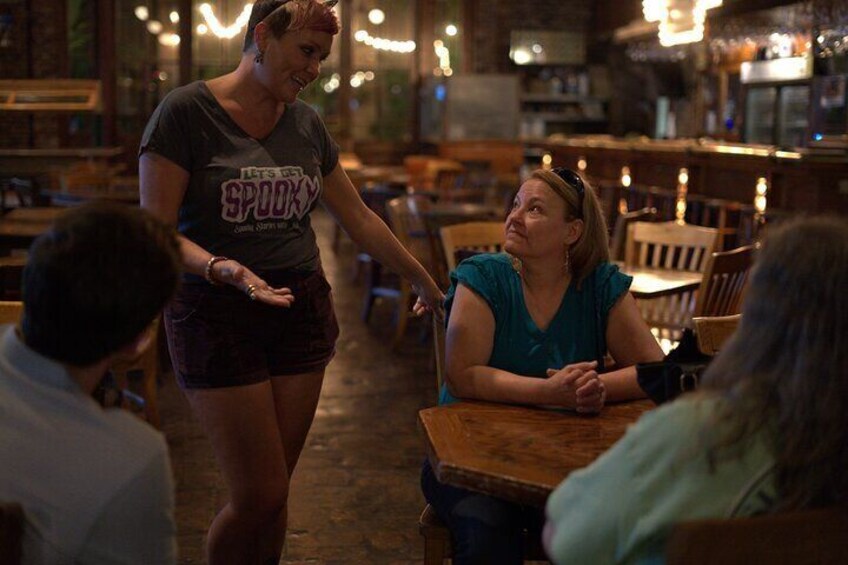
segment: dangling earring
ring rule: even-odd
[[[565,258],[564,265],[566,273],[571,273],[570,254],[569,249],[570,248],[566,247],[565,254]]]
[[[264,55],[263,51],[257,49],[257,53],[253,61],[257,64],[262,65],[264,61]]]
[[[517,274],[521,275],[523,265],[520,259],[512,255],[507,254],[509,258],[512,267]]]

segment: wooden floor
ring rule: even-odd
[[[332,285],[341,331],[336,357],[329,367],[315,421],[294,477],[290,500],[289,527],[286,552],[281,563],[329,563],[386,564],[421,563],[424,548],[417,530],[417,520],[424,503],[419,487],[419,471],[423,456],[423,443],[417,427],[417,411],[436,403],[431,344],[420,341],[421,320],[411,325],[404,343],[395,353],[386,346],[391,340],[391,303],[375,306],[372,323],[365,326],[358,315],[362,296],[362,283],[352,283],[353,246],[347,241],[335,256],[331,250],[332,223],[327,214],[320,210],[312,215],[322,251],[323,264]],[[227,495],[209,447],[173,378],[166,378],[160,392],[163,429],[169,442],[177,487],[177,518],[180,564],[202,564],[205,531]]]

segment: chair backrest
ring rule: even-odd
[[[95,171],[81,171],[65,172],[60,175],[60,185],[63,192],[72,193],[76,191],[95,190],[100,190],[104,191],[108,190],[113,176],[109,171],[103,170]]]
[[[403,195],[403,192],[397,188],[382,184],[364,187],[360,192],[360,196],[366,206],[379,216],[385,222],[389,224],[387,210],[387,202],[392,199]]]
[[[815,510],[780,513],[764,516],[746,518],[710,519],[680,523],[673,529],[666,546],[666,564],[671,565],[749,565],[753,563],[766,563],[770,565],[826,564],[844,562],[848,553],[848,510],[830,508]]]
[[[409,194],[389,200],[386,204],[386,209],[390,226],[393,232],[398,239],[407,249],[425,268],[429,273],[434,274],[432,252],[429,241],[427,229],[422,214],[433,203],[429,195]]]
[[[23,303],[19,301],[0,301],[0,324],[15,324],[19,322],[23,312]]]
[[[625,263],[629,265],[699,272],[703,272],[707,258],[715,249],[718,233],[716,229],[669,222],[652,223],[648,222],[633,222],[628,227],[628,234],[625,249]]]
[[[739,313],[741,309],[741,303],[753,259],[753,246],[745,246],[730,251],[713,253],[708,257],[704,272],[704,276],[698,293],[693,316],[725,316]]]
[[[720,351],[726,341],[736,330],[741,320],[741,314],[734,314],[736,315],[712,317],[697,317],[693,318],[693,322],[697,339],[699,350],[706,355],[714,355]]]
[[[24,527],[24,515],[23,510],[20,504],[11,502],[0,502],[0,565],[20,565],[22,558],[22,546]]]
[[[496,252],[500,251],[505,241],[504,226],[503,222],[470,222],[440,227],[439,231],[448,273],[457,267],[457,252],[461,250],[472,250],[476,252]]]
[[[628,227],[631,223],[639,221],[646,222],[656,222],[659,218],[657,209],[652,207],[646,207],[641,209],[628,212],[624,214],[617,216],[610,240],[610,255],[612,260],[617,261],[623,261],[625,245],[628,232]]]
[[[445,345],[446,337],[445,320],[439,320],[436,316],[431,316],[433,327],[433,338],[436,367],[437,385],[437,394],[440,394],[441,388],[444,382],[445,376]]]

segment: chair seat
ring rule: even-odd
[[[754,563],[767,563],[771,565],[787,565],[844,563],[848,552],[848,513],[845,509],[829,508],[825,509],[781,513],[765,516],[747,518],[713,519],[684,522],[675,527],[666,546],[666,557],[668,565],[746,565]]]

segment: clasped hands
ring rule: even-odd
[[[572,409],[580,413],[599,413],[604,404],[606,397],[605,385],[597,373],[597,361],[570,364],[560,369],[547,369],[548,384],[553,388],[554,396],[557,400],[556,404]]]

